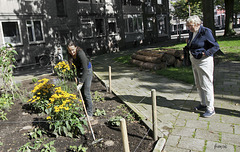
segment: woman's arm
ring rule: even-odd
[[[205,49],[204,53],[206,56],[210,56],[217,52],[219,49],[219,45],[213,36],[213,35],[210,29],[206,29],[205,32],[206,40],[204,46],[206,50]]]
[[[87,77],[88,67],[89,62],[87,57],[86,56],[86,55],[83,50],[79,50],[77,55],[78,55],[81,61],[82,70],[82,74],[80,80],[81,83],[83,83]]]

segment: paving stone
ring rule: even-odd
[[[157,119],[161,121],[162,122],[169,122],[174,123],[176,121],[176,117],[171,114],[161,114],[159,115],[158,113],[157,118]]]
[[[161,152],[190,152],[190,151],[189,149],[185,149],[176,147],[168,146],[169,145],[165,146],[163,151]],[[196,152],[198,151],[194,151],[192,149],[191,152]]]
[[[236,152],[240,152],[240,146],[236,146]]]
[[[195,131],[195,128],[180,127],[175,127],[174,129],[173,127],[172,134],[172,135],[176,135],[183,136],[192,137]]]
[[[181,136],[171,135],[170,134],[166,142],[166,145],[177,147],[179,141]]]
[[[240,135],[226,133],[222,133],[222,143],[230,144],[234,144],[238,146],[240,146]]]
[[[233,145],[225,144],[217,142],[207,141],[206,150],[205,152],[234,152],[234,147]]]
[[[198,139],[186,137],[182,137],[179,142],[178,147],[187,149],[199,151],[203,151],[205,143],[205,141],[201,139]]]
[[[177,119],[176,123],[175,121],[175,126],[182,127],[186,125],[186,121],[188,120],[183,119],[179,119],[181,118]]]
[[[211,131],[213,131],[216,132],[214,131],[221,132],[233,133],[233,125],[231,124],[220,123],[214,122],[210,122],[209,129]]]
[[[220,133],[213,132],[206,130],[201,129],[197,129],[195,134],[195,138],[203,139],[213,141],[219,141],[219,137],[220,139],[219,134]]]
[[[178,118],[182,119],[191,120],[197,120],[199,118],[199,114],[191,112],[189,112],[181,111]]]
[[[239,134],[240,136],[240,125],[234,125],[234,132],[235,134]]]
[[[208,122],[204,121],[194,120],[187,120],[186,125],[186,127],[192,128],[196,128],[207,129],[208,127]]]
[[[222,116],[222,122],[225,123],[235,124],[239,124],[240,126],[240,117],[228,116]]]
[[[171,114],[175,115],[175,116],[179,114],[179,111],[177,111],[174,109],[169,108],[165,107],[159,107],[158,105],[157,109],[158,113],[169,114]],[[176,115],[174,114],[175,112],[176,114]]]

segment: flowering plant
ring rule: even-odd
[[[28,102],[30,102],[31,107],[35,108],[33,109],[42,112],[47,108],[49,102],[49,98],[51,97],[54,85],[49,83],[49,79],[43,78],[45,79],[38,80],[38,81],[35,85],[34,89],[32,91],[33,95],[31,99],[28,100]]]
[[[58,63],[54,68],[54,69],[59,77],[61,77],[69,79],[73,79],[74,77],[75,74],[76,76],[76,69],[74,64],[71,66],[73,66],[73,70],[71,69],[67,61],[62,61]]]
[[[75,94],[71,94],[67,92],[62,90],[61,87],[56,87],[54,93],[49,99],[50,102],[48,104],[47,110],[48,117],[46,118],[49,122],[50,126],[49,128],[53,131],[53,134],[57,136],[59,135],[63,135],[71,137],[76,136],[79,134],[84,134],[84,130],[82,126],[82,124],[87,125],[86,121],[84,120],[80,120],[79,117],[83,116],[79,113],[81,109],[79,103]]]

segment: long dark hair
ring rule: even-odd
[[[70,46],[74,46],[77,47],[76,52],[76,53],[80,50],[82,49],[76,45],[78,44],[72,40],[70,40],[70,42],[69,40],[67,44],[68,56],[68,62],[71,69],[73,69],[73,57],[69,52],[69,48]]]

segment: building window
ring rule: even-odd
[[[62,17],[66,16],[65,5],[64,4],[64,0],[56,0],[57,14],[58,17]]]
[[[142,1],[140,0],[123,0],[122,3],[124,5],[128,5],[137,6],[141,5]]]
[[[83,19],[81,20],[82,28],[81,32],[79,36],[82,37],[86,38],[91,37],[93,36],[92,27],[93,22],[89,19]]]
[[[104,3],[104,0],[95,0],[95,3]]]
[[[142,19],[141,15],[137,14],[139,15],[136,14],[134,15],[129,15],[125,17],[124,16],[125,24],[125,32],[127,33],[131,33],[136,32],[134,33],[143,32]]]
[[[104,21],[103,19],[95,19],[95,24],[96,32],[96,36],[100,36],[105,35]]]
[[[108,21],[109,34],[111,35],[112,33],[112,35],[116,33],[116,27],[117,29],[116,23],[116,19],[114,18],[109,18]]]
[[[166,35],[167,33],[167,27],[166,22],[167,24],[166,20],[166,16],[158,16],[157,19],[158,29],[158,33],[159,37],[161,35]]]
[[[78,0],[78,2],[89,2],[89,0]]]
[[[20,29],[19,22],[2,22],[2,28],[4,40],[5,43],[11,43],[13,45],[22,44],[21,36],[20,33]]]
[[[27,24],[26,22],[27,26],[28,34],[29,42],[32,43],[44,42],[43,31],[42,25],[42,21],[36,20],[35,21],[29,20],[28,22],[27,20]]]
[[[157,4],[162,4],[162,0],[157,0]]]
[[[147,18],[147,26],[146,27],[147,31],[153,31],[153,18]]]

